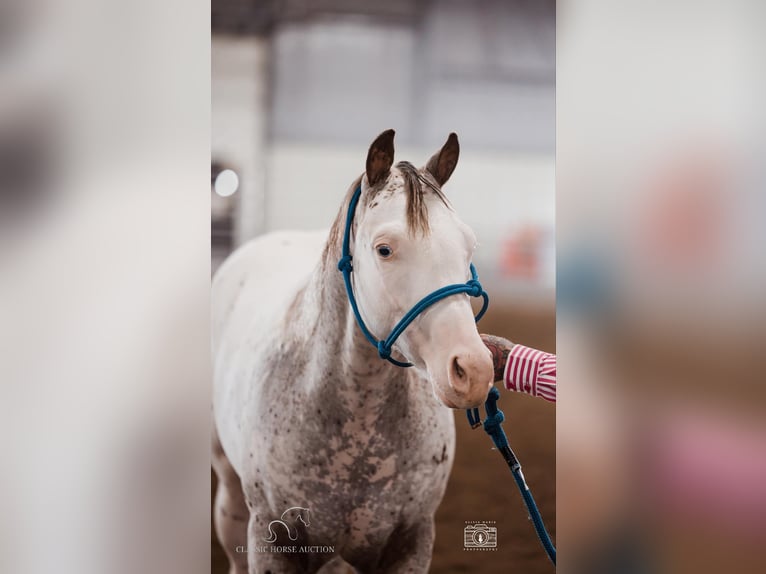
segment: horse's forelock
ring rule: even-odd
[[[414,235],[420,234],[427,235],[430,231],[426,194],[432,192],[441,200],[444,205],[451,208],[449,202],[436,181],[431,174],[426,171],[422,172],[408,161],[402,161],[395,165],[402,175],[407,202],[406,207],[406,220],[408,231]],[[386,186],[379,186],[367,203],[373,205],[376,195]]]
[[[430,231],[427,204],[425,200],[426,193],[433,192],[442,202],[446,206],[451,209],[451,205],[436,181],[428,172],[422,172],[409,162],[403,161],[396,164],[403,177],[407,203],[406,208],[406,219],[408,231],[414,235],[420,234],[427,235]],[[352,183],[347,193],[331,228],[324,254],[326,258],[331,256],[337,258],[343,238],[348,208],[356,188],[361,184],[362,175]],[[385,187],[385,182],[376,186],[372,191],[372,196],[368,199],[367,204],[373,204],[375,198]]]

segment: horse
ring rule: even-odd
[[[429,569],[434,539],[434,516],[445,490],[454,457],[455,437],[453,410],[480,406],[494,382],[491,355],[479,337],[468,296],[463,293],[439,300],[416,318],[393,344],[393,356],[412,365],[406,369],[381,359],[356,322],[338,265],[351,198],[360,190],[348,236],[353,262],[352,286],[360,314],[369,331],[381,337],[421,298],[446,284],[466,281],[477,240],[475,234],[458,216],[443,191],[459,158],[459,142],[454,132],[421,169],[403,160],[394,165],[394,130],[386,130],[369,147],[364,171],[351,185],[329,232],[274,232],[255,239],[235,251],[216,272],[212,289],[213,414],[213,466],[218,478],[214,515],[216,532],[229,559],[232,574],[322,572],[423,573]],[[269,523],[293,505],[312,509],[311,525],[296,524],[299,542],[328,552],[289,552],[259,551]]]

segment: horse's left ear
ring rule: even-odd
[[[395,132],[392,128],[381,133],[370,146],[366,162],[366,174],[369,186],[373,186],[387,178],[394,160],[394,140]]]
[[[451,132],[446,142],[440,150],[430,158],[426,165],[426,170],[433,176],[440,186],[443,186],[448,180],[452,174],[457,164],[460,149],[457,135]]]

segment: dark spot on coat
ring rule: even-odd
[[[444,444],[443,447],[442,454],[441,452],[441,457],[437,457],[435,454],[432,458],[432,459],[436,464],[440,464],[446,461],[448,457],[446,453],[446,444]]]

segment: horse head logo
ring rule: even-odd
[[[310,525],[309,512],[309,508],[299,507],[298,506],[289,508],[283,512],[280,519],[271,521],[268,526],[268,536],[263,539],[267,542],[272,543],[277,540],[276,526],[280,524],[283,526],[290,540],[295,541],[298,537],[298,531],[296,526],[299,521],[307,527]]]

